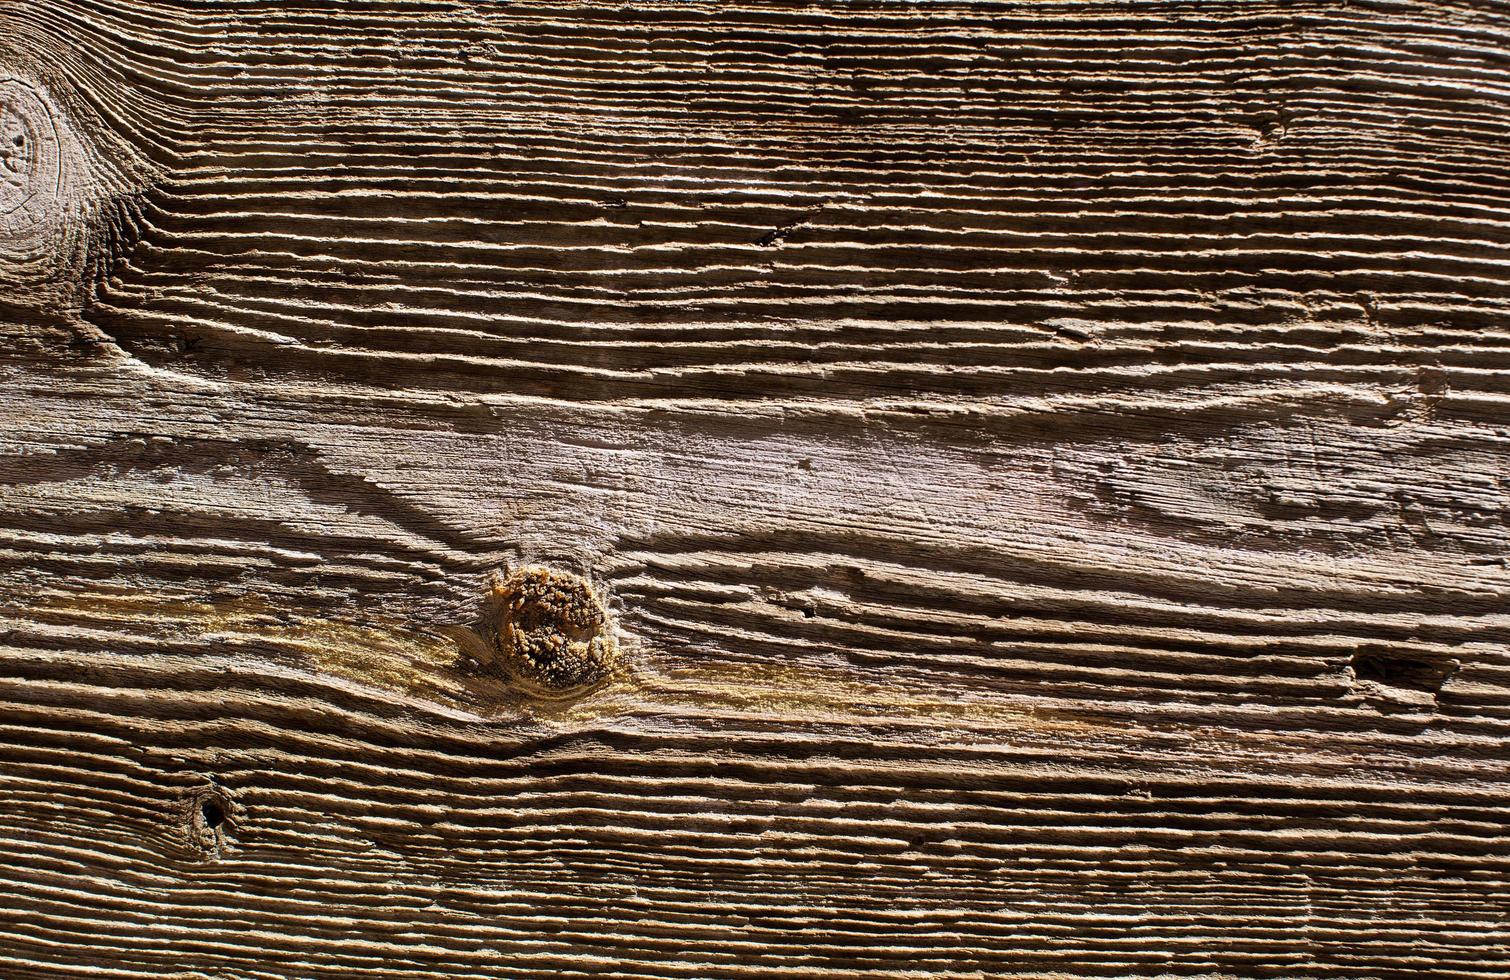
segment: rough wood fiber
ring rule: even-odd
[[[1510,3],[1481,2],[542,3],[8,0],[0,20],[0,977],[28,978],[1119,977],[1510,977],[1510,261]]]

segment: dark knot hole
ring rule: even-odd
[[[204,825],[212,831],[218,828],[225,822],[226,814],[223,804],[215,798],[205,798],[200,805],[200,810]]]

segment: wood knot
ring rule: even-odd
[[[19,236],[44,223],[59,204],[62,158],[58,132],[52,113],[45,102],[30,85],[16,78],[0,78],[0,232],[8,236]]]
[[[190,794],[184,803],[185,827],[189,841],[203,858],[212,860],[221,856],[228,843],[228,832],[234,805],[230,793],[215,780],[211,786]]]
[[[501,669],[513,678],[548,694],[566,694],[597,684],[611,675],[619,653],[608,613],[591,584],[581,576],[542,567],[528,567],[517,571],[493,588],[492,636]]]

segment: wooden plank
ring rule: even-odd
[[[0,974],[7,978],[672,977],[1510,977],[1510,547],[1507,384],[1510,6],[1487,2],[624,3],[17,0],[0,5],[0,847]]]

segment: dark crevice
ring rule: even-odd
[[[1361,652],[1354,655],[1350,663],[1356,680],[1436,695],[1460,665],[1457,660],[1442,660],[1377,652]]]
[[[212,797],[202,801],[200,805],[201,818],[205,827],[213,830],[218,829],[225,820],[226,814],[222,804],[216,799]]]

